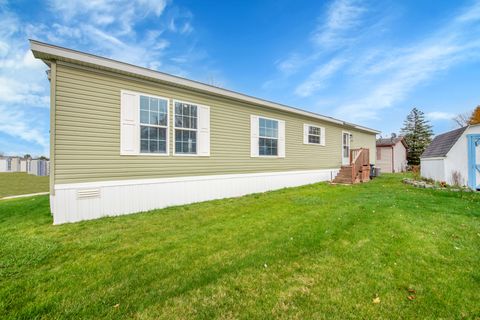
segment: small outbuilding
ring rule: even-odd
[[[49,167],[49,162],[48,160],[40,159],[29,159],[27,163],[27,173],[38,176],[49,176],[50,172]]]
[[[5,157],[0,157],[0,172],[16,172],[20,171],[20,158],[18,157],[12,156],[9,156]]]
[[[21,160],[20,158],[20,170],[18,171],[23,172],[27,172],[27,160],[22,158]]]
[[[376,142],[376,167],[380,168],[381,172],[391,173],[398,172],[402,172],[406,171],[407,163],[407,145],[404,137],[400,136],[399,137],[385,138],[378,139]]]
[[[450,131],[440,135],[436,136],[421,156],[421,173],[422,177],[439,181],[443,181],[451,185],[467,186],[474,190],[480,190],[480,125],[472,125]]]

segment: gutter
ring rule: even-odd
[[[421,160],[441,160],[446,159],[446,155],[445,157],[420,157]]]
[[[68,61],[77,61],[88,65],[92,65],[115,71],[119,71],[138,76],[157,80],[178,86],[218,95],[262,106],[293,113],[353,128],[363,131],[375,134],[381,133],[380,131],[366,127],[350,123],[334,118],[277,103],[243,94],[233,91],[209,85],[199,82],[172,75],[142,67],[95,55],[53,45],[30,39],[30,46],[35,58],[42,59],[58,59]]]

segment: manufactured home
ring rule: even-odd
[[[406,171],[407,165],[407,145],[404,137],[400,137],[382,138],[377,140],[376,145],[376,167],[380,168],[381,172],[388,173],[402,172]]]
[[[17,172],[21,171],[21,160],[19,157],[13,156],[8,156],[4,157],[0,157],[0,172]]]
[[[26,166],[27,168],[27,173],[38,176],[48,176],[49,174],[49,161],[44,159],[29,159]]]
[[[89,54],[31,40],[31,48],[35,57],[44,61],[50,67],[51,99],[50,187],[51,207],[55,224],[137,212],[175,205],[242,195],[334,179],[342,166],[355,165],[359,158],[375,160],[375,142],[378,131],[340,120],[152,70]]]
[[[471,125],[450,131],[436,136],[421,156],[421,175],[426,178],[441,182],[445,182],[451,185],[467,186],[474,190],[480,190],[480,125]]]
[[[27,172],[27,159],[22,159],[24,158],[20,159],[20,171],[23,172]]]

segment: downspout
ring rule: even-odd
[[[395,173],[394,164],[394,145],[391,147],[392,151],[392,162],[391,160],[392,164],[391,162],[392,168],[392,173]]]

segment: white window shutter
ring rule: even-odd
[[[278,121],[278,157],[280,157],[284,158],[285,156],[285,131],[285,121],[279,120]]]
[[[259,117],[257,116],[251,115],[251,157],[258,157],[259,155]]]
[[[122,155],[133,155],[139,153],[139,98],[137,94],[131,92],[125,91],[121,91],[121,115],[120,142],[121,140],[120,153]]]
[[[303,142],[304,144],[308,144],[309,140],[308,139],[309,130],[309,126],[308,124],[304,124],[303,133]]]
[[[198,150],[198,156],[210,156],[210,108],[207,106],[202,106],[198,105],[198,145],[197,143]]]
[[[323,146],[325,146],[325,128],[323,127],[319,128],[321,129],[321,136],[320,138],[321,140],[320,144]]]

